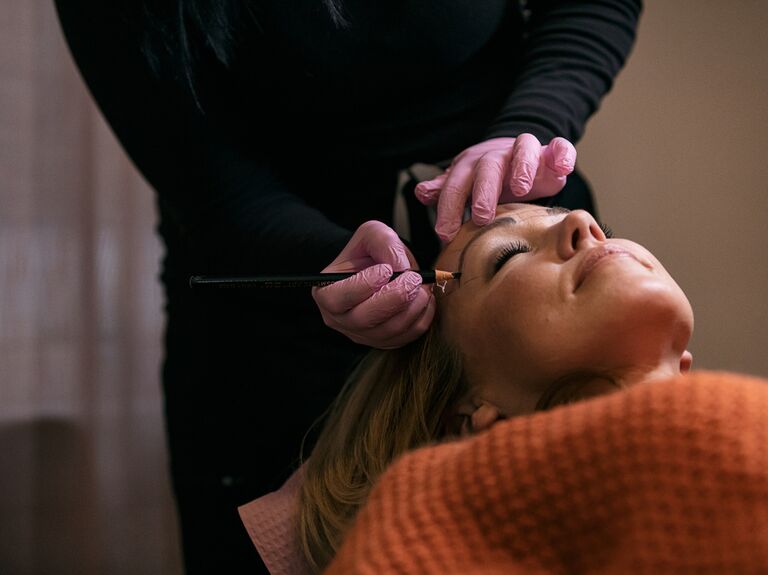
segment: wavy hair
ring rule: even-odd
[[[400,349],[370,352],[349,378],[330,410],[330,414],[305,467],[305,474],[299,500],[299,539],[308,563],[320,572],[335,555],[348,528],[376,480],[394,459],[405,452],[436,441],[444,436],[447,412],[467,391],[460,354],[449,345],[440,333],[439,322],[435,321],[426,334],[414,342]]]

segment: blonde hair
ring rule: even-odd
[[[427,333],[418,340],[400,349],[370,352],[350,377],[332,407],[329,416],[306,465],[304,479],[299,501],[299,537],[306,559],[315,570],[321,571],[334,557],[348,528],[376,480],[388,465],[400,454],[439,439],[443,434],[445,414],[467,390],[460,356],[443,338],[436,320]]]

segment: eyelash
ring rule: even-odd
[[[603,223],[599,223],[598,225],[603,232],[605,236],[609,239],[614,237],[614,235],[613,231],[610,227]]]
[[[494,266],[494,273],[497,273],[504,264],[510,259],[516,255],[529,252],[531,251],[528,245],[520,241],[516,241],[504,247],[497,257]]]
[[[528,245],[520,241],[516,241],[504,247],[497,257],[494,266],[494,273],[497,273],[506,262],[516,255],[523,253],[527,253],[531,251]],[[603,223],[598,224],[607,239],[614,238],[614,233],[610,227]]]

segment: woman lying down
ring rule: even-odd
[[[435,267],[463,274],[439,291],[437,319],[424,337],[402,349],[372,352],[355,372],[339,398],[309,459],[282,489],[240,508],[246,527],[272,573],[460,574],[489,573],[763,573],[768,571],[768,387],[763,380],[725,373],[689,372],[692,357],[686,349],[693,327],[693,313],[685,295],[655,257],[633,241],[610,238],[588,213],[514,204],[499,206],[497,220],[481,229],[468,222],[439,258]]]

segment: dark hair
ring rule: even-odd
[[[258,10],[258,0],[143,0],[143,19],[141,33],[141,49],[155,77],[169,75],[186,90],[200,108],[196,87],[200,63],[203,59],[211,57],[226,68],[231,65],[240,35],[251,26],[259,31]],[[340,29],[348,25],[340,0],[317,0],[325,5],[334,24]]]

